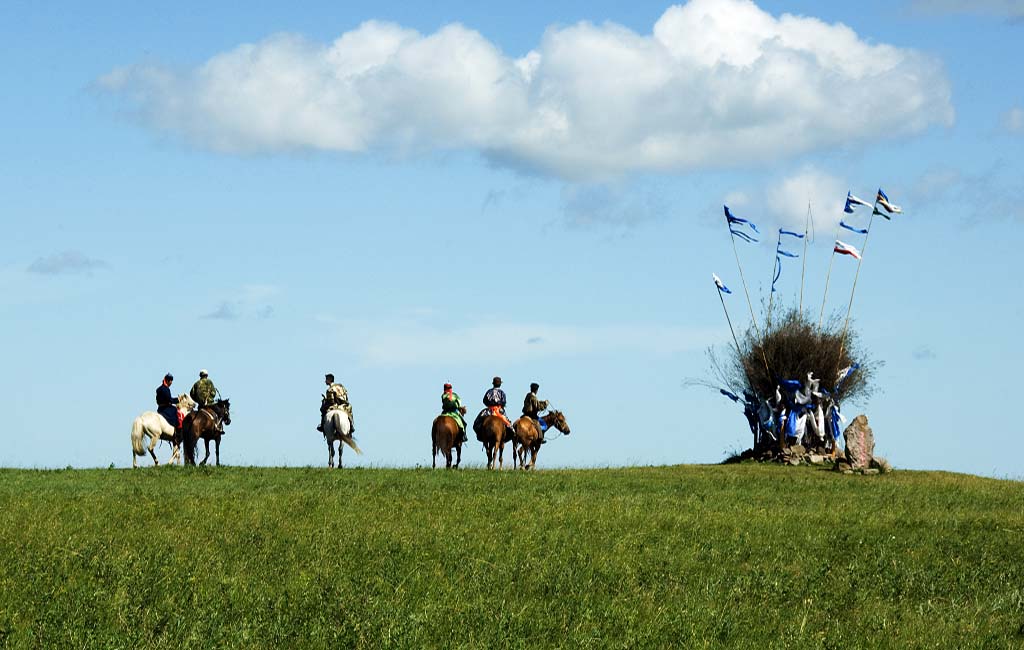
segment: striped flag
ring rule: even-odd
[[[836,240],[834,250],[835,253],[839,253],[845,255],[849,255],[859,260],[862,259],[861,254],[856,248],[839,240]]]
[[[879,187],[876,202],[880,205],[890,214],[898,213],[902,213],[901,207],[890,202],[883,190]]]
[[[844,212],[852,214],[854,211],[854,206],[857,205],[871,206],[870,203],[855,196],[848,192],[846,203],[844,208]]]
[[[722,281],[717,275],[713,273],[713,279],[715,284],[721,293],[726,293],[730,294],[733,292],[726,287]]]

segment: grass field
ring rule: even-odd
[[[745,465],[522,472],[233,468],[39,471],[0,470],[0,647],[78,648],[505,647],[1024,648],[1024,484],[942,473],[902,472],[877,477],[845,476],[814,469]]]

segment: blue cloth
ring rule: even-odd
[[[156,394],[157,412],[165,418],[175,429],[178,425],[178,416],[176,407],[174,405],[178,403],[178,398],[173,396],[169,387],[162,383],[156,390]]]
[[[503,390],[499,388],[492,388],[485,393],[483,400],[484,405],[488,407],[498,406],[504,408],[507,403],[506,396]]]
[[[178,411],[174,406],[166,405],[158,408],[157,411],[172,427],[177,428],[178,426]]]

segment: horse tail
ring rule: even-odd
[[[131,431],[131,440],[133,451],[136,456],[144,456],[145,452],[143,443],[144,425],[141,416],[134,418]]]
[[[195,460],[196,438],[192,434],[192,428],[194,424],[195,415],[186,418],[186,422],[183,423],[182,432],[182,445],[184,449],[186,464],[195,465]]]
[[[338,439],[355,451],[358,455],[364,454],[354,440],[351,431],[351,420],[347,414],[343,416],[350,421],[350,432],[346,434],[341,433],[341,427],[336,423],[332,423],[336,435]],[[344,412],[335,411],[334,414],[328,417],[340,418]],[[325,435],[326,433],[326,426],[325,428]]]

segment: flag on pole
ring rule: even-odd
[[[720,389],[721,394],[735,402],[739,402],[741,397],[725,389]]]
[[[852,256],[859,260],[862,259],[859,251],[854,247],[844,243],[839,240],[836,240],[834,250],[835,253]]]
[[[732,293],[730,289],[724,285],[723,281],[715,274],[713,272],[713,279],[716,286],[720,292],[730,294]]]
[[[855,196],[848,192],[844,212],[851,214],[854,213],[854,206],[857,205],[871,206],[872,204]]]
[[[890,214],[897,213],[902,213],[901,207],[890,202],[883,190],[879,187],[876,202],[880,205]]]
[[[798,258],[800,254],[791,253],[784,250],[780,248],[777,248],[777,254],[780,255],[791,258]]]
[[[754,232],[760,234],[755,224],[749,220],[734,216],[727,206],[723,206],[726,219],[730,229],[731,234],[749,243],[757,243],[758,239],[732,226],[742,227],[744,225],[749,226]]]
[[[779,228],[779,235],[787,235],[802,239],[804,238],[805,234],[799,233],[792,231]]]
[[[781,257],[794,258],[799,258],[799,254],[789,252],[781,248],[781,236],[787,235],[802,239],[804,238],[804,234],[798,233],[780,228],[776,252],[776,259],[771,290],[772,294],[776,291],[775,286],[781,275],[782,268]]]
[[[863,229],[857,228],[848,224],[841,220],[839,225],[843,228],[859,234],[868,234],[868,229]]]

